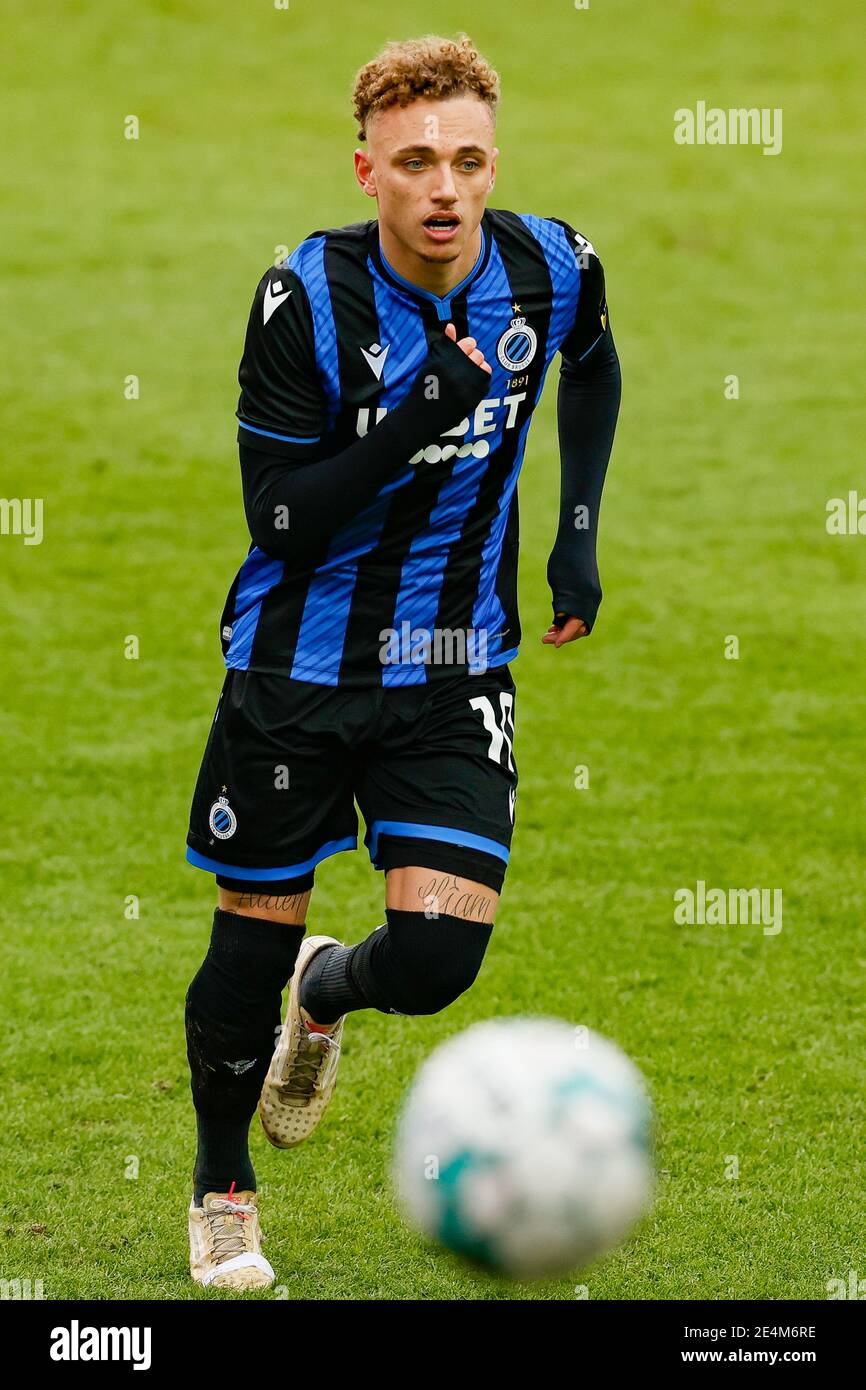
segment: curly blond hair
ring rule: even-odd
[[[379,55],[358,71],[353,86],[354,114],[359,126],[359,139],[366,140],[366,128],[373,115],[395,105],[404,106],[421,97],[442,99],[463,94],[475,94],[486,103],[493,119],[500,92],[500,79],[493,67],[479,54],[466,34],[460,34],[455,42],[432,34],[416,39],[388,42]]]

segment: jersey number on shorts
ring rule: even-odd
[[[511,771],[515,770],[512,754],[512,737],[514,733],[513,695],[505,690],[499,693],[500,711],[500,719],[498,724],[492,701],[486,696],[481,696],[470,699],[470,707],[481,712],[484,727],[490,735],[490,743],[488,749],[488,757],[500,765],[503,746],[507,749],[507,760],[506,765]],[[511,729],[511,737],[508,731],[509,724]]]

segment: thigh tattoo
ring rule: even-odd
[[[492,921],[494,907],[498,896],[490,890],[469,888],[459,877],[445,874],[433,876],[418,888],[418,895],[424,906],[425,915],[432,918],[442,915],[450,915],[483,922]]]

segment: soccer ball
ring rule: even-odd
[[[525,1017],[480,1022],[440,1046],[419,1069],[399,1118],[392,1171],[399,1204],[410,1223],[451,1250],[497,1272],[518,1278],[560,1275],[610,1250],[628,1233],[649,1202],[653,1184],[650,1103],[640,1072],[617,1046],[594,1032],[555,1019]]]

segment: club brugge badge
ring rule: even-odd
[[[221,795],[211,806],[209,816],[209,825],[211,830],[216,837],[223,840],[230,838],[235,832],[237,825],[236,815],[229,805],[227,797]]]
[[[497,344],[497,357],[502,366],[511,371],[518,371],[527,367],[534,358],[537,348],[537,335],[534,329],[527,325],[525,318],[520,315],[511,320],[510,326],[501,336]]]

